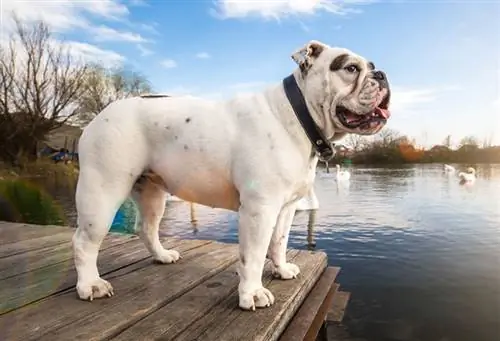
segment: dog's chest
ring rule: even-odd
[[[297,181],[294,187],[293,197],[301,197],[306,196],[309,191],[314,185],[315,178],[316,174],[316,169],[317,161],[313,159],[308,166],[307,169]]]

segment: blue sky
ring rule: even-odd
[[[392,118],[387,126],[416,138],[419,143],[427,145],[440,142],[450,133],[456,142],[465,135],[475,135],[481,140],[492,137],[495,143],[500,144],[500,1],[401,1],[397,2],[361,0],[338,1],[322,0],[267,1],[247,0],[162,0],[38,1],[2,0],[2,16],[13,9],[25,20],[46,19],[59,36],[72,45],[75,51],[84,57],[108,64],[124,63],[148,77],[157,92],[190,94],[214,98],[226,98],[238,92],[258,91],[288,75],[296,67],[289,55],[312,38],[331,45],[346,47],[372,60],[388,74],[393,88]],[[5,19],[1,27],[9,27]]]

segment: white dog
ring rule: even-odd
[[[86,300],[113,295],[112,285],[100,277],[96,264],[99,248],[121,203],[132,193],[140,209],[142,224],[140,236],[155,260],[164,263],[176,262],[180,257],[177,251],[164,249],[159,240],[158,229],[164,211],[167,192],[187,201],[235,211],[239,213],[239,306],[246,310],[269,306],[274,302],[273,294],[263,286],[261,281],[266,255],[273,261],[275,274],[282,279],[293,279],[299,274],[299,267],[286,261],[288,236],[298,199],[305,195],[314,181],[314,171],[319,157],[327,159],[333,155],[331,142],[349,133],[369,135],[376,133],[384,126],[388,117],[389,87],[383,71],[375,71],[374,64],[346,49],[331,47],[317,41],[311,41],[291,56],[299,66],[288,78],[261,93],[239,97],[226,101],[212,101],[190,97],[146,96],[116,101],[103,110],[85,129],[79,142],[80,172],[76,194],[78,226],[73,238],[74,258],[78,276],[76,288],[80,298]]]

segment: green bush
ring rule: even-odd
[[[49,194],[39,187],[28,181],[21,179],[0,179],[0,220],[5,220],[17,222],[45,225],[65,225],[65,217],[62,209]]]

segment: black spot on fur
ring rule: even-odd
[[[375,70],[375,64],[374,63],[370,61],[368,64],[370,70]]]
[[[184,145],[184,150],[188,150],[189,149],[187,145]]]
[[[171,127],[167,125],[166,127],[165,125],[165,129],[169,130],[170,128]]]
[[[345,65],[349,57],[349,55],[347,54],[341,54],[334,59],[330,65],[330,70],[333,71],[337,71],[343,68]]]
[[[187,117],[189,118],[186,118],[185,122],[188,123],[191,121],[191,118]]]
[[[109,122],[109,119],[107,118],[104,119],[105,122]]]
[[[174,137],[175,140],[178,140],[178,136],[176,134]]]

